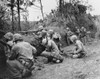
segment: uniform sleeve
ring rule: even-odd
[[[51,41],[51,44],[53,48],[53,50],[55,53],[59,53],[59,51],[58,47],[54,41]]]
[[[19,47],[15,46],[14,46],[11,51],[11,55],[9,59],[12,60],[16,59],[18,55]]]
[[[33,54],[36,54],[37,51],[35,47],[31,45]]]
[[[75,52],[78,53],[82,51],[82,45],[80,41],[79,41],[76,43],[78,47],[78,50]]]

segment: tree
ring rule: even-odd
[[[0,30],[6,30],[4,31],[9,30],[10,30],[10,28],[7,22],[7,20],[11,19],[10,18],[9,14],[10,16],[10,14],[7,7],[6,7],[1,4],[0,5]]]
[[[26,11],[22,8],[20,6],[26,3],[27,4],[27,0],[25,3],[25,0],[9,0],[11,1],[8,0],[8,2],[11,2],[7,5],[11,8],[12,16],[12,28],[14,32],[14,19],[13,21],[14,17],[14,7],[17,8],[17,11],[15,10],[17,12],[18,16],[18,30],[21,31],[20,18],[20,10],[23,10],[24,13]],[[27,5],[24,5],[24,7],[27,6]],[[28,0],[28,1],[29,1],[30,0]]]
[[[8,2],[7,6],[10,7],[12,16],[12,32],[14,32],[14,10],[15,4],[14,6],[15,0],[8,0],[9,4]]]
[[[44,16],[43,7],[42,0],[33,0],[31,1],[30,2],[30,6],[34,6],[40,9],[41,11],[41,13],[44,20]],[[35,2],[38,1],[40,5],[40,6],[35,5],[34,2]]]
[[[59,12],[62,13],[62,12],[63,0],[59,0]]]
[[[40,7],[41,5],[40,9],[41,7],[41,13],[44,20],[44,18],[43,8],[42,1],[41,0],[40,1]]]
[[[18,27],[19,31],[21,31],[20,20],[20,2],[21,1],[17,0],[17,4],[18,16]]]

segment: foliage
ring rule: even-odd
[[[11,18],[9,17],[10,13],[8,11],[8,9],[2,5],[0,5],[0,30],[10,30],[10,28],[8,22],[7,21]]]
[[[91,15],[86,13],[86,12],[88,8],[88,6],[82,5],[80,0],[71,0],[71,2],[67,3],[69,2],[64,2],[62,5],[62,10],[61,11],[63,12],[59,12],[59,8],[58,6],[57,10],[52,10],[50,14],[50,15],[47,16],[51,16],[46,20],[49,20],[49,25],[53,24],[52,23],[52,22],[56,22],[58,25],[55,26],[62,26],[63,24],[63,27],[67,27],[71,28],[72,31],[74,31],[75,27],[80,27],[78,28],[84,27],[88,30],[90,30],[91,25],[94,29],[95,30],[96,30],[95,27],[92,16]]]

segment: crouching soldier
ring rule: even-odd
[[[75,49],[73,54],[72,52],[72,57],[75,58],[80,58],[84,57],[86,53],[85,48],[82,42],[78,39],[76,35],[72,35],[74,36],[71,36],[70,40],[71,38],[71,40],[74,44],[76,48]]]
[[[87,31],[85,27],[81,27],[81,32],[80,30],[81,35],[80,33],[80,39],[83,43],[85,46],[86,42],[86,39]]]
[[[8,56],[10,56],[10,52],[13,45],[14,45],[13,40],[13,34],[14,33],[8,32],[4,35],[4,37],[6,40],[8,47],[7,45],[6,52],[6,56],[10,57]]]
[[[66,36],[68,47],[71,43],[70,37],[75,34],[68,28],[66,28]]]
[[[63,50],[61,48],[61,41],[60,43],[61,39],[61,35],[58,33],[56,32],[54,33],[52,38],[57,45],[59,49],[61,54],[63,54]]]
[[[44,52],[43,51],[41,55],[46,56],[48,58],[48,62],[49,60],[54,62],[59,63],[63,61],[63,58],[60,54],[60,52],[57,45],[56,44],[53,40],[46,37],[44,38],[43,38],[42,42],[42,46],[43,44],[46,48]]]
[[[15,68],[10,65],[11,64],[7,62],[7,58],[6,53],[7,50],[5,49],[8,49],[8,43],[7,45],[8,40],[5,36],[5,34],[0,40],[0,79],[21,79],[22,77],[19,71]]]
[[[22,74],[23,77],[27,76],[26,73],[29,75],[31,75],[31,70],[34,63],[34,61],[33,54],[37,52],[36,51],[35,47],[31,46],[28,42],[24,42],[22,36],[19,34],[14,34],[14,40],[13,41],[15,42],[14,46],[13,46],[11,51],[12,53],[11,57],[8,59],[12,60],[16,60],[15,64],[16,62],[17,64],[19,69]]]

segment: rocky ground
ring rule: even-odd
[[[87,57],[81,59],[77,59],[67,58],[65,56],[64,62],[59,64],[45,64],[43,69],[42,70],[34,71],[33,70],[33,74],[30,79],[100,79],[100,41],[95,41],[90,45],[88,45],[86,46],[87,50]],[[65,47],[64,50],[64,52],[68,53],[67,51],[73,48],[73,46],[68,46],[70,47]]]

